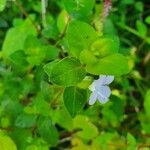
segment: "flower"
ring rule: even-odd
[[[105,103],[109,100],[109,96],[111,95],[111,91],[108,85],[114,80],[114,76],[110,75],[100,75],[98,80],[95,80],[89,87],[89,88],[92,92],[90,96],[89,103],[91,105],[92,105],[96,102],[97,98],[99,102],[104,104]]]

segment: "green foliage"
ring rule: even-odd
[[[0,149],[5,150],[17,150],[15,143],[14,143],[10,137],[2,133],[0,133]]]
[[[91,64],[87,64],[86,68],[89,73],[96,74],[96,75],[103,74],[108,74],[117,76],[120,75],[125,74],[129,72],[129,70],[127,62],[127,58],[120,54],[112,54],[114,55],[110,55],[103,58],[96,62],[97,63]]]
[[[88,17],[92,12],[92,10],[94,6],[94,0],[74,0],[76,1],[72,0],[68,1],[67,0],[63,0],[63,5],[64,3],[65,8],[71,16],[72,16],[79,19],[84,19]]]
[[[74,120],[74,127],[77,128],[81,129],[82,130],[76,133],[78,137],[79,135],[79,137],[84,139],[86,140],[90,140],[97,136],[98,135],[98,131],[96,126],[90,122],[89,123],[89,119],[87,117],[83,116],[79,116],[81,115],[77,116]]]
[[[51,118],[45,117],[47,118],[43,117],[40,117],[38,121],[38,126],[37,124],[38,131],[41,136],[41,138],[42,136],[44,140],[45,139],[49,144],[53,146],[57,144],[58,140],[58,134],[57,130],[53,125],[50,119]]]
[[[150,24],[150,16],[147,16],[145,20],[146,23]]]
[[[85,76],[85,74],[86,74],[84,69],[82,65],[80,64],[78,60],[74,58],[68,58],[70,57],[66,58],[65,58],[58,62],[51,68],[51,63],[48,67],[47,65],[47,70],[46,68],[50,81],[53,82],[55,84],[65,86],[71,86],[75,85],[80,82],[82,81]]]
[[[4,10],[5,9],[7,0],[1,0],[0,3],[0,12]]]
[[[40,1],[32,0],[28,1],[24,0],[0,0],[0,150],[53,150],[57,149],[82,150],[122,150],[149,149],[150,141],[150,55],[150,30],[149,32],[150,18],[149,3],[145,1],[128,0],[112,1],[112,7],[108,13],[108,0],[104,7],[104,1],[100,0],[44,0]],[[100,83],[95,87],[89,86],[102,75],[113,75],[115,79],[110,85],[111,93],[109,100],[106,104],[102,104],[97,101],[92,107],[88,104],[91,93],[91,89],[96,90],[102,96],[108,92],[104,90],[101,94],[101,90],[105,89],[108,83]]]
[[[23,21],[19,20],[22,22],[20,24],[15,26],[15,27],[12,28],[8,31],[6,36],[2,47],[3,57],[6,58],[7,58],[16,51],[18,50],[22,50],[24,49],[24,45],[26,38],[30,35],[36,35],[36,31],[33,25],[30,21],[31,20],[27,19]]]
[[[73,118],[74,117],[81,111],[81,110],[85,104],[87,99],[87,91],[82,89],[80,89],[76,87],[67,87],[66,89],[65,87],[64,96],[63,94],[64,103],[67,109]]]
[[[128,146],[129,145],[127,149],[128,150],[134,150],[136,146],[136,141],[134,137],[129,133],[127,135]]]
[[[66,33],[67,35],[67,39],[68,43],[69,51],[73,56],[78,57],[79,57],[81,51],[85,49],[88,49],[90,46],[97,38],[98,37],[96,31],[88,24],[84,22],[78,21],[71,21],[68,26],[67,33]]]

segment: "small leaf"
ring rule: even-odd
[[[119,51],[119,47],[120,43],[119,42],[119,38],[116,36],[106,36],[102,37],[94,42],[91,47],[91,51],[94,53],[97,53],[99,57],[105,57],[105,56],[113,54],[118,52]]]
[[[67,31],[67,36],[69,51],[73,56],[78,57],[79,57],[80,52],[85,49],[88,49],[93,42],[94,42],[97,37],[97,34],[93,27],[88,24],[84,22],[78,21],[71,21],[69,24]]]
[[[103,31],[104,35],[113,35],[113,37],[116,33],[117,32],[115,27],[111,19],[107,18],[106,19],[103,26]]]
[[[0,150],[17,150],[17,148],[15,144],[12,139],[8,136],[3,134],[4,133],[0,133]]]
[[[146,16],[145,22],[148,24],[150,24],[150,16],[148,16],[147,18]]]
[[[138,20],[136,22],[136,26],[138,31],[142,36],[146,36],[147,31],[147,27],[146,26],[142,21]]]
[[[43,66],[45,67],[43,67],[46,74],[48,75],[49,81],[52,81],[50,79],[50,75],[53,68],[59,61],[57,60],[53,60],[55,61],[50,62],[45,65]]]
[[[63,5],[64,3],[65,8],[71,16],[79,19],[86,19],[91,13],[94,6],[94,0],[68,0],[70,1],[66,0],[63,0]]]
[[[86,64],[92,64],[97,62],[97,58],[94,56],[92,51],[87,50],[83,50],[80,54],[80,59],[81,63]]]
[[[128,133],[127,136],[128,145],[127,150],[135,150],[136,148],[136,140],[132,134]]]
[[[25,49],[24,48],[24,43],[26,39],[29,35],[36,35],[36,30],[35,28],[29,19],[25,19],[27,20],[20,22],[22,23],[17,26],[9,29],[6,35],[5,39],[3,43],[2,50],[3,57],[6,59],[7,58],[13,53],[16,51],[21,50]]]
[[[16,126],[22,128],[27,128],[31,127],[35,125],[37,116],[23,113],[23,114],[18,115],[16,120],[15,123]]]
[[[139,12],[143,13],[142,12],[144,9],[144,5],[143,4],[145,3],[138,1],[135,3],[135,7]]]
[[[92,123],[88,117],[86,116],[79,115],[75,117],[73,121],[74,125],[74,128],[80,129],[76,134],[77,136],[83,138],[85,140],[92,140],[98,135],[98,131],[97,127],[93,124]]]
[[[24,49],[25,53],[27,56],[27,60],[30,64],[34,65],[38,65],[43,61],[46,56],[46,46],[42,45],[41,41],[37,38],[35,37],[37,36],[29,35],[26,39],[24,43]]]
[[[87,70],[87,72],[97,75],[101,74],[116,75],[116,76],[119,75],[127,74],[129,71],[128,61],[126,57],[120,54],[112,54],[114,55],[110,55],[105,57],[101,59],[96,63],[92,64],[87,64],[86,68]]]
[[[52,123],[50,118],[48,117],[40,117],[38,121],[38,128],[37,126],[40,136],[50,144],[54,146],[57,144],[59,136],[58,138],[58,132],[54,125]]]
[[[67,87],[65,90],[63,95],[64,103],[68,111],[72,117],[75,117],[81,110],[85,104],[87,100],[87,91],[82,89],[80,89],[76,87]]]
[[[5,9],[7,0],[0,0],[0,12],[4,10]]]
[[[73,126],[72,118],[65,107],[62,107],[62,108],[54,110],[54,115],[51,117],[53,117],[52,120],[56,120],[54,121],[61,127],[65,129],[70,130],[74,127]]]
[[[17,51],[16,51],[10,55],[10,59],[11,65],[15,68],[17,72],[23,72],[27,70],[28,69],[28,65],[29,65],[27,61],[26,60],[26,56],[24,52],[25,51],[19,50]]]
[[[58,85],[65,86],[71,86],[75,85],[80,82],[84,79],[86,73],[84,68],[83,68],[78,60],[74,58],[70,58],[69,57],[65,58],[54,65],[52,69],[47,69],[47,72],[51,82],[52,82]]]
[[[68,22],[69,17],[67,12],[64,10],[62,10],[58,17],[57,22],[57,26],[59,30],[60,33],[63,33],[65,29]]]

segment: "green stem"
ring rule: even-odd
[[[150,39],[148,39],[148,37],[143,36],[138,32],[132,28],[126,25],[123,25],[119,23],[117,23],[118,26],[124,29],[133,34],[142,39],[149,44],[150,44]]]

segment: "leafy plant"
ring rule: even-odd
[[[124,0],[120,1],[112,0],[76,0],[38,1],[32,0],[28,1],[22,0],[9,1],[5,0],[0,0],[0,86],[0,149],[7,150],[41,150],[58,149],[85,150],[89,149],[94,150],[108,149],[112,150],[139,149],[148,149],[150,146],[150,113],[149,109],[150,103],[149,81],[150,63],[150,55],[149,48],[150,40],[149,33],[150,15],[148,2],[131,0]],[[95,104],[91,106],[89,101],[96,90],[96,95],[93,99]],[[109,88],[108,86],[113,80],[115,79]],[[110,76],[111,80],[107,80]],[[98,98],[99,102],[95,102]]]

